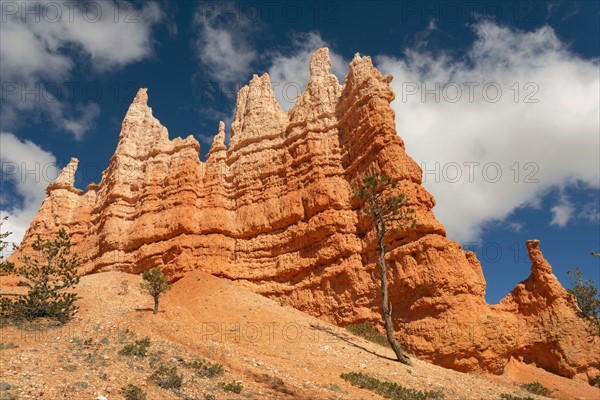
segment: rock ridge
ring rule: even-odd
[[[136,273],[158,265],[174,281],[195,270],[240,281],[259,293],[279,299],[303,311],[341,325],[364,322],[381,326],[374,232],[363,215],[353,190],[365,175],[378,171],[393,177],[415,211],[416,226],[387,238],[390,267],[390,293],[398,338],[410,353],[424,360],[462,371],[482,371],[501,374],[510,360],[539,366],[560,375],[590,381],[600,374],[599,338],[577,315],[577,304],[559,283],[540,250],[539,241],[526,242],[532,266],[531,276],[516,286],[498,305],[488,305],[484,299],[486,284],[477,256],[446,238],[446,231],[434,216],[435,199],[422,187],[422,170],[405,151],[404,142],[396,132],[390,76],[382,76],[369,57],[355,55],[343,85],[332,75],[328,48],[318,49],[310,59],[310,78],[306,89],[286,114],[277,103],[268,74],[256,75],[238,92],[230,142],[225,145],[226,127],[221,120],[205,162],[199,161],[200,144],[191,136],[170,140],[168,132],[149,108],[147,88],[138,91],[124,118],[116,150],[99,184],[90,184],[85,194],[73,186],[78,160],[73,158],[47,190],[47,195],[21,244],[27,251],[37,234],[48,236],[65,226],[82,258],[82,273],[115,270]]]

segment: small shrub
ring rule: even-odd
[[[389,346],[389,343],[385,335],[382,334],[378,331],[370,324],[365,322],[366,323],[356,324],[346,326],[346,330],[355,335],[363,338],[374,343],[384,346]]]
[[[137,340],[133,343],[128,344],[123,347],[117,354],[128,356],[136,356],[143,357],[147,356],[148,348],[150,345],[150,338],[148,337],[142,338],[144,339]]]
[[[242,392],[243,388],[242,382],[238,382],[234,380],[230,383],[226,383],[222,382],[219,384],[223,391],[228,392],[234,393],[238,394]]]
[[[532,382],[525,384],[521,385],[522,388],[530,392],[531,393],[543,396],[550,397],[552,390],[543,386],[541,383],[537,382]]]
[[[593,386],[598,387],[600,387],[600,376],[596,377],[593,381]]]
[[[534,400],[534,399],[528,396],[529,397],[520,397],[514,396],[510,394],[504,393],[503,392],[500,396],[501,399],[506,400]]]
[[[354,386],[371,391],[382,396],[382,397],[394,400],[436,400],[444,398],[444,394],[440,391],[422,391],[415,389],[407,388],[395,383],[386,381],[381,381],[376,378],[366,374],[350,372],[352,373],[342,373],[340,377],[349,382]]]
[[[126,295],[128,292],[129,291],[128,282],[127,280],[123,280],[120,285],[119,292],[118,290],[118,295]]]
[[[73,372],[77,370],[77,366],[75,365],[70,364],[65,366],[65,370],[69,372]]]
[[[88,382],[83,381],[79,381],[75,383],[75,386],[79,387],[77,388],[85,389],[89,387],[89,386]]]
[[[125,387],[120,388],[120,392],[123,396],[125,400],[146,400],[146,393],[140,388],[139,387],[132,384],[129,384]]]
[[[217,400],[217,399],[216,395],[212,394],[205,394],[204,396],[204,400]]]
[[[13,343],[13,342],[12,342],[5,343],[0,343],[0,350],[4,350],[17,348],[18,346]]]
[[[222,375],[224,371],[224,369],[222,365],[216,363],[212,363],[206,360],[198,361],[196,360],[186,365],[193,369],[199,377],[207,378],[211,378]]]
[[[174,366],[170,367],[165,365],[160,365],[151,375],[149,379],[158,385],[159,387],[167,389],[172,389],[181,388],[183,381],[183,376],[177,374],[177,368]]]

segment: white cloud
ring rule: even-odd
[[[201,3],[194,16],[193,26],[197,31],[198,35],[192,43],[192,47],[200,63],[212,78],[223,84],[238,82],[246,77],[251,71],[251,65],[257,59],[257,54],[250,37],[258,28],[255,22],[238,13],[232,3],[220,3],[219,7],[208,7]]]
[[[42,149],[31,141],[22,141],[11,133],[0,132],[0,144],[2,148],[0,155],[0,160],[2,168],[2,183],[3,189],[0,195],[0,202],[2,206],[1,217],[8,216],[8,222],[2,225],[2,232],[13,232],[5,241],[19,243],[45,197],[45,189],[48,184],[56,179],[58,173],[55,156],[51,153]],[[14,186],[14,194],[5,189],[7,185]]]
[[[147,2],[136,8],[126,2],[97,1],[88,3],[42,1],[38,2],[8,2],[3,4],[3,20],[0,26],[0,62],[2,90],[2,109],[0,113],[5,128],[16,128],[27,119],[22,116],[43,114],[50,117],[55,128],[71,132],[77,139],[81,139],[86,131],[94,126],[93,120],[100,114],[96,105],[73,107],[65,101],[54,96],[57,91],[69,93],[65,82],[72,80],[75,65],[88,62],[96,72],[103,72],[135,62],[152,55],[154,44],[151,37],[153,27],[163,19],[163,14],[156,2]]]
[[[572,203],[565,193],[561,191],[558,204],[552,207],[551,206],[552,219],[549,224],[560,227],[565,227],[572,218],[574,213],[574,207]]]
[[[310,76],[309,71],[309,64],[311,56],[316,50],[322,47],[327,47],[328,43],[322,38],[318,32],[308,32],[293,36],[291,48],[284,53],[280,51],[275,51],[270,55],[271,61],[271,65],[268,70],[269,75],[273,83],[275,96],[282,108],[286,111],[293,106],[297,98],[306,88]],[[342,83],[348,70],[348,62],[344,60],[342,56],[330,49],[330,56],[332,63],[332,73],[336,75],[339,81]]]
[[[405,140],[408,153],[425,169],[424,185],[437,199],[436,214],[447,229],[450,238],[461,241],[477,239],[486,223],[506,219],[519,207],[538,206],[542,197],[554,188],[566,189],[575,185],[582,189],[600,187],[598,164],[600,157],[600,112],[598,60],[586,60],[571,52],[550,27],[546,26],[530,32],[520,31],[485,21],[474,25],[476,40],[463,58],[457,59],[442,52],[433,55],[417,44],[414,49],[406,49],[404,58],[381,56],[375,60],[382,72],[395,75],[392,85],[397,97],[392,105],[395,111],[398,134]],[[553,224],[565,226],[573,212],[566,203],[560,201],[552,207]],[[501,96],[495,96],[498,88],[502,91]],[[474,90],[470,99],[469,86]]]
[[[596,223],[600,222],[600,203],[598,199],[594,201],[589,202],[584,204],[578,216],[580,218],[591,222]]]

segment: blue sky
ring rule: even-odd
[[[590,250],[600,251],[600,135],[599,2],[591,1],[513,2],[509,1],[287,2],[117,2],[2,1],[0,30],[1,132],[2,187],[0,209],[11,218],[6,226],[18,241],[44,198],[44,188],[73,155],[81,160],[76,183],[81,189],[91,182],[98,182],[116,146],[122,118],[138,87],[147,87],[154,113],[175,137],[193,134],[201,144],[203,158],[221,119],[231,124],[236,91],[256,73],[269,72],[282,107],[287,110],[307,82],[309,54],[323,45],[330,48],[334,72],[343,83],[347,65],[356,52],[372,56],[375,66],[395,77],[392,83],[398,132],[405,141],[408,153],[425,169],[425,186],[437,197],[436,215],[448,229],[448,236],[478,253],[488,284],[487,301],[495,303],[530,273],[523,242],[536,237],[562,283],[570,284],[565,271],[579,266],[587,277],[600,282],[600,259],[589,256]]]

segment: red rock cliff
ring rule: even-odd
[[[499,305],[489,306],[484,299],[486,284],[477,257],[446,238],[444,228],[433,216],[434,199],[421,185],[421,169],[405,152],[403,140],[397,135],[390,102],[394,99],[389,77],[383,77],[367,57],[356,56],[351,62],[344,86],[331,74],[328,49],[320,49],[311,57],[309,87],[286,114],[276,102],[268,74],[254,77],[238,94],[229,147],[225,146],[225,125],[221,123],[205,162],[199,161],[199,143],[193,138],[169,140],[167,129],[152,115],[145,88],[139,91],[123,121],[119,144],[100,183],[90,185],[84,194],[73,186],[76,158],[47,190],[48,195],[22,242],[26,250],[36,234],[50,235],[64,225],[83,258],[82,270],[86,273],[115,269],[135,273],[158,265],[174,280],[198,268],[223,277],[243,281],[260,293],[281,299],[299,309],[342,325],[366,321],[381,324],[374,233],[358,211],[360,204],[352,192],[363,176],[377,170],[395,178],[416,212],[416,227],[388,238],[391,296],[398,337],[409,352],[420,358],[457,370],[502,372],[509,359],[534,364],[560,375],[588,380],[600,374],[599,338],[577,315],[577,306],[554,276],[536,241],[527,242],[533,269],[530,277],[518,285]]]

